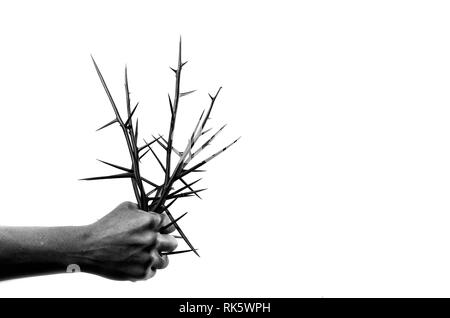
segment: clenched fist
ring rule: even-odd
[[[167,255],[161,254],[173,251],[177,246],[177,240],[172,236],[167,234],[174,231],[173,226],[163,228],[171,222],[166,215],[138,210],[137,205],[130,202],[124,202],[104,217],[88,227],[88,234],[85,244],[86,248],[84,252],[85,264],[85,270],[109,278],[121,280],[138,280],[152,278],[158,269],[166,268],[169,261]]]

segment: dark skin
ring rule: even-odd
[[[81,271],[116,280],[127,280],[134,281],[147,279],[153,277],[158,269],[162,269],[168,266],[168,257],[160,253],[170,252],[176,249],[177,243],[176,239],[168,234],[174,231],[173,225],[164,230],[160,230],[171,221],[163,214],[142,211],[138,209],[136,204],[125,201],[108,214],[93,224],[82,226],[50,227],[16,227],[0,226],[0,280],[39,275],[62,273],[66,272],[69,265],[74,264],[79,267]]]

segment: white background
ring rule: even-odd
[[[124,181],[82,182],[76,179],[114,172],[94,160],[98,158],[126,164],[127,151],[117,126],[98,133],[94,130],[114,117],[88,55],[94,54],[119,105],[124,109],[123,66],[128,63],[133,101],[141,101],[139,112],[142,137],[167,131],[169,111],[166,94],[173,91],[173,75],[168,67],[176,63],[178,36],[182,35],[187,63],[183,88],[199,90],[182,101],[177,143],[181,145],[208,100],[207,94],[224,85],[212,117],[215,126],[229,124],[209,152],[242,135],[238,144],[210,163],[202,185],[209,187],[202,200],[188,199],[174,208],[175,214],[191,211],[181,224],[201,254],[201,258],[186,254],[171,257],[171,265],[149,281],[134,283],[112,281],[86,274],[65,274],[0,282],[0,296],[74,296],[173,297],[221,296],[236,297],[293,296],[322,297],[343,296],[450,296],[450,4],[446,1],[106,1],[2,1],[0,5],[1,204],[0,223],[6,225],[80,225],[95,221],[124,200],[134,200],[130,184]],[[157,164],[148,158],[147,167]]]

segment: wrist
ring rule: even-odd
[[[91,225],[84,226],[80,226],[74,227],[72,232],[74,236],[70,238],[70,244],[68,244],[67,249],[64,253],[64,257],[61,258],[63,266],[68,270],[70,269],[69,266],[73,268],[78,271],[78,269],[85,273],[92,263],[88,255],[89,248],[91,244],[90,240],[92,236]]]

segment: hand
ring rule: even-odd
[[[119,280],[130,280],[135,281],[153,277],[157,270],[167,267],[169,261],[167,255],[161,255],[161,252],[170,252],[176,249],[177,241],[174,237],[167,234],[174,231],[173,225],[163,231],[159,230],[171,222],[166,215],[138,210],[137,205],[130,202],[124,202],[104,217],[88,227],[88,233],[83,254],[84,264],[80,265],[82,270],[109,278]]]

